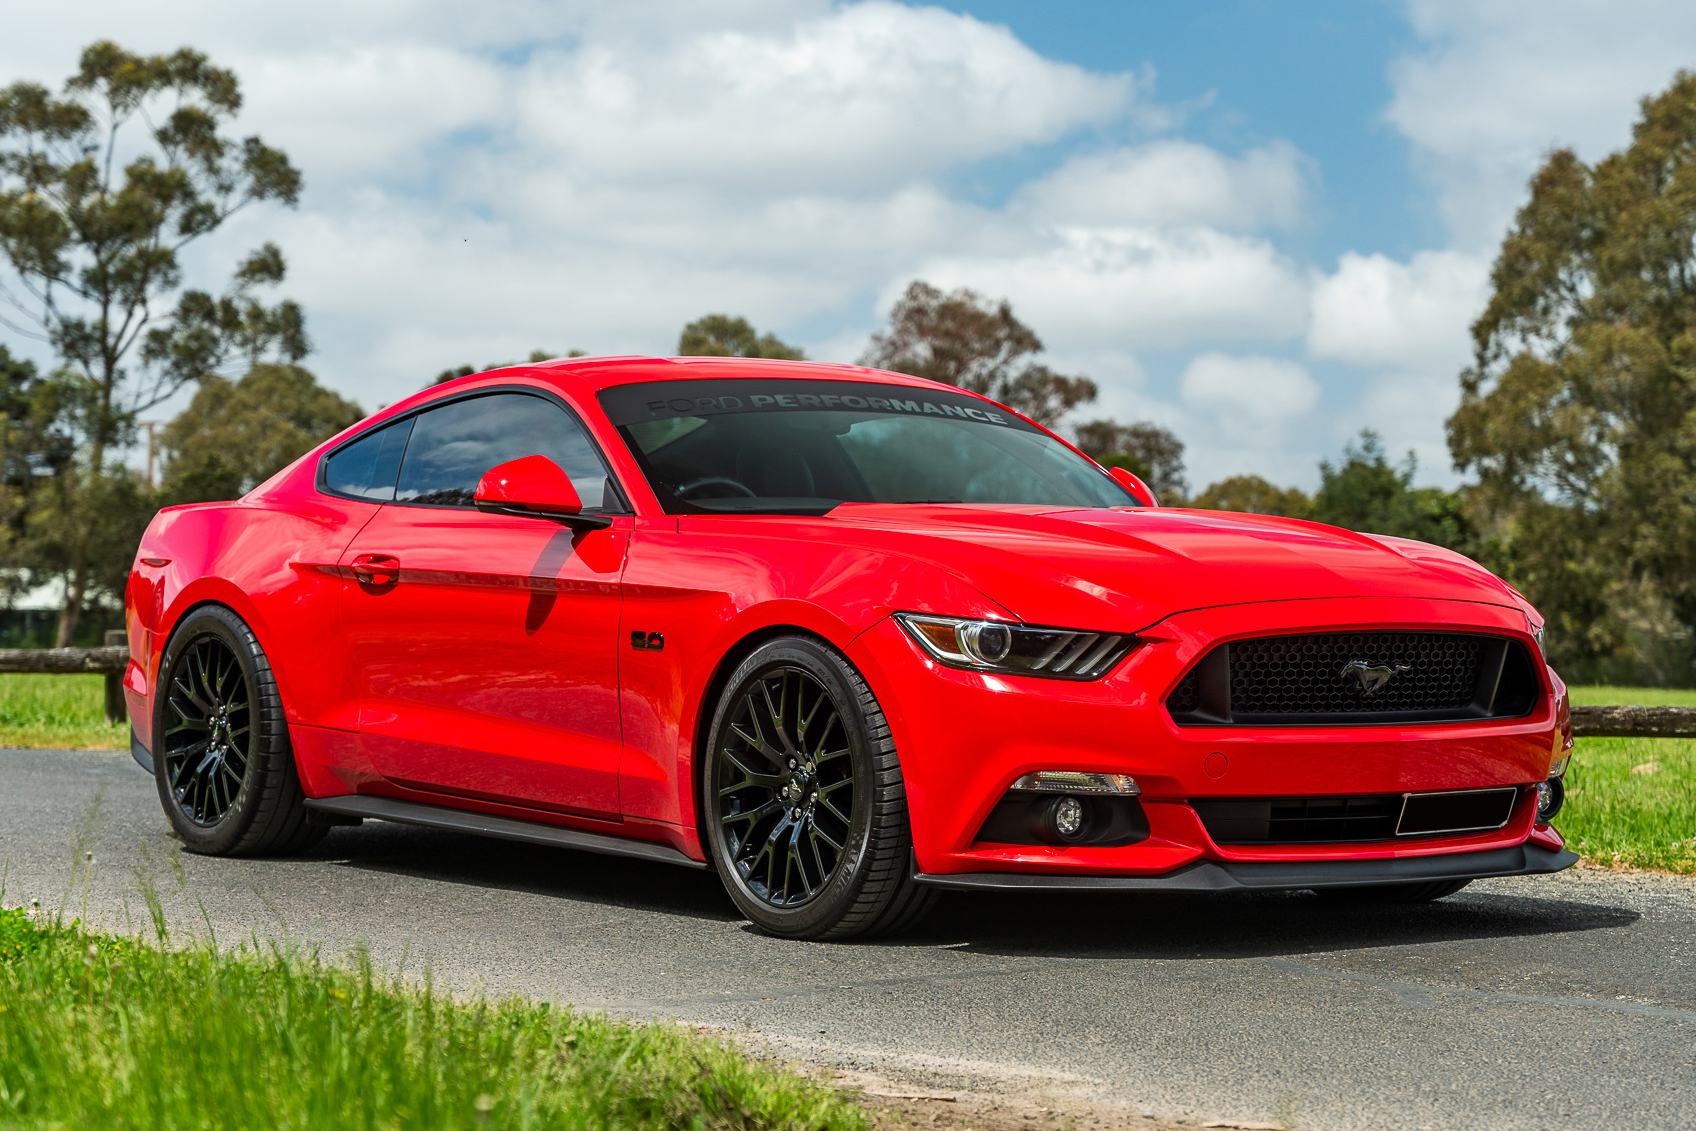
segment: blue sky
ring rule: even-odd
[[[247,212],[191,256],[191,279],[212,286],[244,249],[273,238],[291,261],[283,292],[305,304],[319,378],[371,409],[414,390],[443,368],[551,350],[670,353],[683,322],[713,310],[742,314],[826,360],[853,360],[912,278],[1005,296],[1046,341],[1055,368],[1096,378],[1103,397],[1081,415],[1158,420],[1185,440],[1193,486],[1243,472],[1305,487],[1363,426],[1380,430],[1392,451],[1417,450],[1423,480],[1456,483],[1442,437],[1491,259],[1533,169],[1553,145],[1573,145],[1589,160],[1625,143],[1638,100],[1696,61],[1696,4],[1633,0],[1602,5],[1574,0],[1308,0],[1203,2],[960,0],[931,6],[882,0],[515,0],[471,6],[440,0],[298,0],[285,7],[192,0],[87,0],[8,13],[0,77],[61,81],[84,43],[100,34],[142,51],[193,44],[239,72],[247,101],[240,127],[287,149],[308,181],[299,209]]]

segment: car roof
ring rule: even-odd
[[[642,382],[742,378],[864,381],[971,394],[959,387],[914,376],[843,363],[728,357],[658,357],[634,355],[630,356],[570,358],[510,366],[469,375],[431,388],[432,393],[463,383],[467,385],[481,382],[498,373],[525,373],[581,395],[592,395],[606,388]]]

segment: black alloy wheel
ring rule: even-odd
[[[775,907],[788,908],[808,902],[823,890],[842,862],[852,830],[855,801],[851,753],[841,714],[820,681],[799,667],[773,667],[745,686],[726,724],[718,770],[718,818],[728,857],[750,891]]]
[[[911,839],[904,786],[888,724],[863,678],[839,653],[817,639],[795,636],[771,640],[746,657],[729,678],[715,706],[700,782],[701,825],[708,851],[732,898],[751,922],[766,933],[793,938],[841,938],[898,931],[918,919],[932,904],[934,893],[911,882]]]
[[[329,826],[312,820],[307,812],[276,681],[264,652],[249,626],[226,606],[204,605],[191,610],[176,627],[161,660],[153,723],[153,750],[156,782],[161,803],[178,837],[190,851],[213,855],[253,855],[302,851],[321,839]]]
[[[241,665],[228,645],[218,637],[207,634],[192,642],[182,654],[166,690],[166,725],[163,735],[164,774],[179,811],[196,825],[209,828],[218,824],[230,810],[245,780],[253,734],[251,700]]]

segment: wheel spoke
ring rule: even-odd
[[[743,783],[734,788],[744,788],[749,785],[758,785],[774,791],[782,785],[782,778],[778,775],[762,773],[749,766],[730,748],[726,747],[723,751],[724,756],[745,779]]]
[[[756,824],[765,817],[779,810],[782,806],[776,799],[768,801],[752,810],[740,813],[721,815],[720,820],[721,827],[746,821]]]
[[[794,750],[784,729],[781,712],[771,703],[771,698],[769,680],[762,680],[760,684],[761,693],[772,724],[773,731],[783,746],[783,756],[793,756]]]
[[[820,855],[818,844],[820,837],[816,822],[810,822],[808,830],[808,841],[821,878],[827,878],[832,870],[826,867]]]

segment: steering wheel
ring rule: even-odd
[[[738,481],[723,476],[707,476],[693,480],[674,489],[674,493],[681,498],[688,498],[693,492],[706,487],[718,487],[727,488],[731,494],[751,498],[757,497],[754,491]]]

